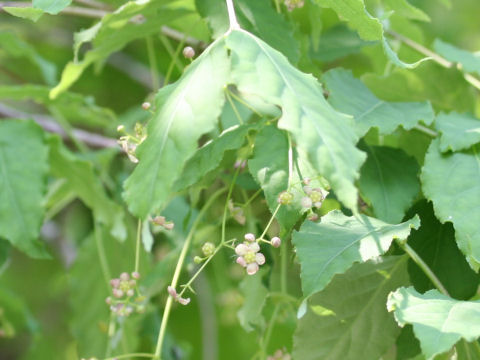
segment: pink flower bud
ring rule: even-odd
[[[164,224],[163,227],[167,230],[172,230],[174,227],[174,223],[172,222],[168,222]]]
[[[145,110],[149,110],[151,107],[151,103],[149,102],[145,102],[142,104],[142,108]]]
[[[178,297],[177,300],[181,305],[188,305],[190,302],[190,298],[186,298]]]
[[[259,265],[263,265],[265,262],[265,256],[261,253],[257,253],[255,258],[256,263]]]
[[[135,271],[136,272],[132,272],[131,274],[132,278],[136,279],[136,280],[140,279],[140,273]]]
[[[168,285],[167,290],[171,297],[172,296],[173,298],[177,298],[177,293],[175,289],[171,286],[169,286]]]
[[[188,46],[184,48],[182,54],[183,52],[184,57],[190,59],[194,57],[195,55],[195,51],[192,47]]]
[[[129,287],[133,288],[134,287],[136,286],[136,280],[133,279],[129,281]]]
[[[120,275],[120,280],[125,281],[131,280],[130,279],[130,275],[128,273],[124,272]]]
[[[120,284],[120,279],[116,278],[111,280],[110,279],[110,284],[112,287],[113,288],[117,288]]]
[[[134,296],[135,293],[133,289],[129,289],[126,293],[128,297],[130,297]]]
[[[313,203],[312,202],[311,198],[309,197],[303,197],[301,201],[301,203],[302,207],[307,209],[311,208]]]
[[[122,290],[118,289],[114,289],[112,292],[114,297],[119,298],[123,297],[124,293]]]
[[[259,265],[256,262],[248,264],[246,268],[248,276],[249,275],[254,275],[259,269]]]
[[[271,239],[271,243],[273,247],[277,248],[281,246],[281,239],[278,237],[274,237]]]
[[[251,233],[246,233],[244,237],[246,241],[253,242],[256,240],[255,235]]]
[[[112,303],[112,298],[111,297],[107,297],[105,300],[106,304],[111,305]]]
[[[307,216],[309,217],[307,217],[308,219],[309,220],[314,222],[318,220],[319,218],[318,214],[314,213],[311,214]]]
[[[248,252],[249,248],[247,245],[242,243],[236,246],[235,251],[237,255],[242,256],[246,254]]]
[[[309,185],[311,181],[311,179],[307,177],[303,179],[304,186],[305,185]]]
[[[246,267],[247,265],[246,260],[241,256],[236,259],[236,263],[242,266],[242,267]]]
[[[164,225],[166,220],[164,216],[157,216],[155,217],[151,220],[154,224],[162,226]]]
[[[322,205],[322,201],[317,201],[319,202],[316,202],[313,204],[316,208],[320,208]]]

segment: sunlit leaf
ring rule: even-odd
[[[257,95],[270,102],[282,107],[283,114],[278,123],[278,127],[290,132],[298,147],[305,151],[315,169],[329,181],[338,198],[349,208],[355,209],[357,204],[357,191],[354,185],[354,181],[358,176],[358,170],[365,157],[355,146],[357,139],[351,127],[350,119],[335,111],[324,99],[320,85],[313,77],[300,72],[289,64],[286,58],[259,39],[245,31],[233,31],[227,39],[227,45],[232,51],[232,74],[233,80],[241,92]]]
[[[389,248],[394,239],[406,240],[412,228],[418,228],[420,224],[419,218],[415,217],[408,221],[395,225],[389,224],[376,219],[361,215],[357,217],[347,217],[339,211],[335,210],[322,217],[320,223],[305,222],[298,232],[293,232],[293,241],[301,267],[302,290],[306,299],[316,292],[321,291],[331,280],[335,274],[340,274],[346,271],[356,262],[364,262],[384,254]]]
[[[137,153],[140,161],[132,174],[125,183],[125,191],[124,196],[131,212],[142,218],[162,206],[168,198],[170,190],[180,174],[185,163],[196,151],[198,138],[203,134],[212,130],[222,109],[224,98],[224,89],[229,71],[229,62],[223,41],[219,41],[213,45],[191,64],[178,82],[168,86],[159,91],[156,100],[156,112],[148,127],[148,136],[144,143],[139,147]]]
[[[443,353],[447,351],[462,338],[471,342],[480,336],[480,328],[479,324],[480,314],[480,301],[458,301],[450,298],[440,293],[436,290],[431,290],[424,294],[420,294],[410,287],[406,288],[402,287],[389,295],[387,306],[389,311],[393,311],[396,319],[400,326],[412,323],[415,336],[419,339],[422,352],[428,360],[433,359],[435,355]]]
[[[435,126],[441,134],[439,147],[442,152],[450,151],[457,151],[466,149],[475,144],[480,142],[480,120],[469,114],[461,114],[454,112],[448,114],[442,113],[438,115],[435,121]]]
[[[441,154],[438,140],[434,140],[431,144],[425,158],[425,163],[421,173],[422,188],[426,198],[432,201],[436,215],[442,223],[447,222],[452,222],[455,229],[455,236],[459,247],[466,257],[471,267],[476,271],[480,268],[480,231],[478,227],[480,220],[480,212],[478,206],[478,199],[480,199],[480,148],[474,146],[472,150],[450,154]]]
[[[53,15],[57,14],[62,10],[71,4],[72,0],[33,0],[32,3],[33,3],[33,7],[36,8],[40,9],[45,12]]]

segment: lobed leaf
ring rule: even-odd
[[[427,360],[433,359],[437,355],[446,352],[462,338],[471,342],[480,336],[480,301],[460,301],[452,299],[440,293],[436,290],[431,290],[422,295],[411,288],[402,287],[389,295],[387,306],[388,310],[394,312],[395,318],[399,325],[412,324],[415,335],[419,340],[422,351]]]
[[[467,51],[445,42],[439,39],[435,39],[433,46],[435,51],[448,60],[455,63],[461,65],[461,69],[467,72],[471,72],[480,75],[480,54]]]
[[[306,299],[316,292],[320,291],[326,287],[335,274],[340,274],[346,271],[356,262],[364,262],[384,254],[389,248],[394,239],[405,240],[409,235],[412,228],[416,229],[421,225],[417,216],[405,222],[394,225],[363,215],[347,217],[338,210],[333,210],[323,217],[320,223],[306,222],[302,225],[299,231],[294,232],[292,237],[301,266],[302,289]]]
[[[154,117],[149,121],[147,139],[138,147],[137,154],[140,162],[125,183],[124,197],[132,213],[143,219],[161,207],[167,200],[174,183],[179,177],[186,162],[196,151],[198,138],[203,134],[212,130],[221,111],[224,101],[224,87],[227,81],[230,66],[223,40],[218,40],[189,66],[181,78],[174,84],[161,89],[156,98],[156,111]]]
[[[400,287],[408,284],[408,275],[406,269],[406,257],[387,257],[375,261],[371,260],[365,263],[355,265],[344,274],[336,275],[325,289],[311,298],[308,312],[299,321],[294,336],[293,356],[295,359],[310,360],[322,359],[329,360],[343,359],[348,360],[378,360],[395,342],[396,338],[400,331],[393,317],[387,311],[385,305],[388,293]]]
[[[244,31],[234,31],[226,38],[227,46],[231,49],[232,61],[232,79],[242,93],[250,95],[256,95],[267,101],[282,107],[283,113],[278,123],[278,127],[290,132],[298,147],[307,154],[310,161],[316,170],[329,181],[338,198],[350,209],[355,209],[357,205],[357,191],[353,183],[358,177],[358,170],[365,157],[355,146],[357,139],[351,127],[350,119],[334,110],[324,99],[320,85],[313,77],[302,73],[290,65],[285,57],[262,41],[254,36]]]
[[[440,142],[439,147],[442,152],[450,151],[457,151],[467,149],[480,142],[480,120],[469,114],[461,114],[454,112],[448,114],[442,113],[438,115],[435,121],[435,127],[440,131]]]
[[[334,69],[325,73],[322,78],[329,93],[328,101],[337,110],[354,116],[357,135],[361,137],[365,135],[372,126],[378,128],[381,134],[385,134],[392,133],[397,127],[401,126],[409,131],[421,121],[427,124],[432,124],[434,117],[434,112],[429,102],[388,102],[378,98],[359,80],[353,77],[352,71],[341,69]]]
[[[400,222],[403,218],[407,209],[410,207],[420,191],[420,184],[418,178],[419,166],[417,162],[414,158],[407,155],[403,150],[382,146],[370,146],[366,145],[361,147],[368,155],[367,160],[361,169],[361,175],[358,184],[361,193],[373,207],[373,214],[379,219],[391,223],[395,223]]]
[[[425,163],[421,175],[422,188],[426,198],[432,201],[437,216],[442,223],[453,222],[457,244],[466,257],[471,267],[477,272],[480,267],[480,231],[478,227],[480,220],[480,212],[478,206],[478,199],[480,199],[480,148],[476,146],[467,151],[448,154],[442,154],[439,140],[435,139],[431,144],[425,158]]]
[[[34,258],[48,258],[49,256],[43,244],[38,239],[44,213],[43,200],[46,189],[46,179],[48,168],[48,148],[45,143],[43,130],[32,121],[6,120],[0,122],[0,236],[8,240],[16,247]]]

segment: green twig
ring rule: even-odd
[[[137,229],[136,244],[135,263],[135,272],[139,272],[140,256],[140,249],[142,230],[142,222],[140,218],[138,221]]]

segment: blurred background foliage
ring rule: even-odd
[[[94,353],[106,347],[109,310],[104,301],[107,294],[95,242],[100,238],[104,242],[111,276],[132,268],[136,219],[126,218],[128,238],[123,243],[113,239],[102,227],[94,234],[92,211],[79,200],[55,188],[52,180],[49,185],[51,203],[47,204],[47,218],[41,232],[52,258],[47,260],[32,259],[0,241],[0,354],[1,360],[20,359],[77,359],[79,354]],[[74,127],[116,138],[116,128],[120,123],[131,127],[137,122],[144,122],[149,115],[141,107],[142,102],[152,99],[152,90],[171,72],[170,82],[177,79],[189,61],[180,56],[172,60],[172,54],[179,45],[179,41],[158,33],[132,42],[103,62],[90,66],[70,90],[56,101],[49,100],[45,90],[57,83],[64,65],[73,58],[73,34],[94,24],[98,20],[69,14],[45,15],[35,24],[0,11],[0,105],[28,114],[48,114],[67,128]],[[446,108],[479,113],[479,105],[468,86],[455,70],[440,72],[436,64],[427,62],[409,73],[389,66],[378,45],[365,42],[345,26],[332,10],[316,8],[308,0],[305,7],[283,15],[292,25],[300,50],[298,68],[319,77],[328,69],[339,66],[351,69],[382,99],[419,101],[429,98],[437,111]],[[218,256],[198,280],[196,287],[198,293],[191,306],[174,309],[167,339],[169,359],[247,359],[257,350],[256,332],[246,332],[240,325],[236,315],[245,300],[239,285],[244,275],[228,256]],[[137,318],[126,326],[118,347],[151,349],[154,345],[166,296],[165,289],[178,254],[179,239],[188,227],[188,219],[194,216],[184,198],[175,198],[165,213],[168,219],[174,219],[177,225],[174,233],[156,232],[153,256],[143,256],[141,274],[148,274],[143,281],[153,299],[145,315]],[[431,22],[408,21],[397,14],[390,19],[392,28],[401,27],[403,32],[429,48],[436,37],[470,51],[480,50],[479,0],[453,0],[450,7],[437,0],[411,0],[411,4],[421,9],[431,18]],[[92,163],[112,199],[121,204],[122,182],[133,169],[116,148],[95,149],[85,148],[69,140],[68,145],[72,150],[80,150],[80,157]],[[170,22],[170,27],[206,43],[211,41],[211,30],[196,11],[194,0],[171,1],[172,6],[190,10],[189,15]],[[383,140],[386,145],[416,144],[403,149],[421,161],[430,140],[421,134],[410,134],[400,129]],[[273,331],[269,352],[283,347],[290,348],[296,319],[286,312]],[[218,228],[204,226],[195,239],[196,246],[209,239],[218,237]],[[403,45],[395,44],[402,60],[417,61],[421,56]],[[300,295],[298,268],[291,271],[291,292]],[[258,201],[257,219],[264,222],[269,216],[265,206]],[[423,89],[411,87],[417,75],[427,84]],[[106,0],[106,9],[115,9],[125,2]],[[28,84],[46,86],[28,91],[13,88]],[[242,234],[242,226],[229,223],[231,233]],[[155,50],[156,63],[153,67],[148,50],[149,46]],[[267,254],[274,267],[277,254]],[[375,9],[379,2],[368,1],[369,9]],[[245,190],[251,190],[248,177],[244,184]],[[80,50],[83,54],[90,45],[84,45]],[[2,117],[15,117],[6,111]],[[265,313],[271,312],[273,307],[268,305]],[[215,224],[217,220],[213,215],[210,223]],[[394,87],[391,94],[384,89]]]

